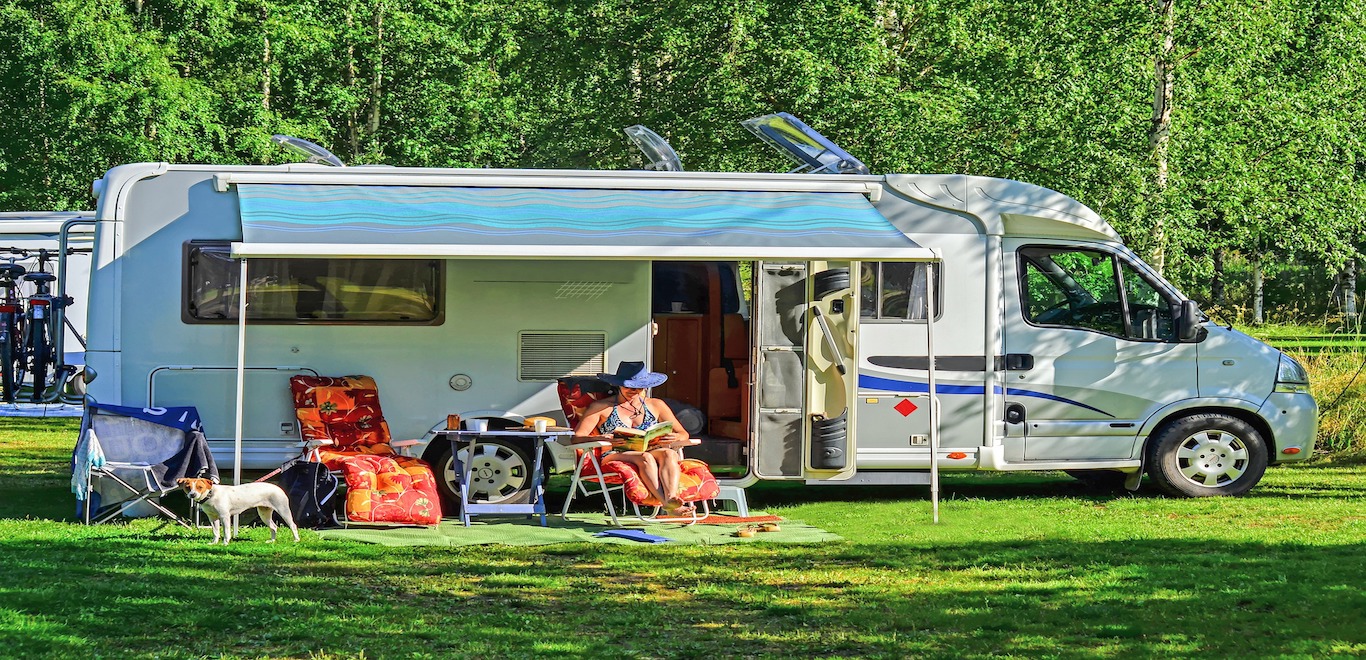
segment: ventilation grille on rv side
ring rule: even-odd
[[[519,381],[550,381],[569,376],[592,376],[605,371],[606,334],[601,332],[522,332],[519,336]]]

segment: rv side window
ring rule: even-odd
[[[440,260],[366,259],[316,259],[262,258],[248,262],[248,321],[255,323],[297,323],[301,324],[354,323],[435,325],[441,322],[440,306],[443,265]],[[231,257],[227,243],[191,243],[186,244],[183,319],[188,323],[235,323],[238,315],[239,263]]]
[[[869,320],[898,320],[925,321],[928,312],[927,285],[928,264],[909,262],[863,262],[861,272],[861,318]],[[940,281],[940,270],[937,263],[934,267],[936,319],[942,316],[942,285]]]
[[[1036,325],[1070,327],[1135,339],[1168,340],[1174,337],[1171,304],[1150,281],[1128,263],[1108,252],[1054,247],[1027,247],[1019,251],[1022,304],[1026,321]]]

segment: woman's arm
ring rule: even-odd
[[[690,435],[667,404],[663,400],[655,398],[649,398],[646,403],[659,420],[671,422],[673,431],[663,438],[671,444],[678,444],[690,440]]]
[[[588,407],[574,430],[574,440],[581,440],[589,439],[598,440],[604,438],[598,432],[598,428],[605,418],[612,406],[608,405],[606,401],[596,401]]]

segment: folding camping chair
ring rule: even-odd
[[[719,487],[706,462],[683,458],[680,468],[680,498],[685,502],[697,505],[691,515],[661,517],[662,503],[652,497],[632,466],[619,461],[602,462],[604,451],[612,445],[605,441],[588,441],[568,445],[577,453],[570,489],[562,508],[561,517],[566,520],[570,505],[576,495],[601,495],[614,526],[619,524],[611,493],[618,490],[622,491],[622,512],[630,504],[638,520],[654,522],[682,522],[690,525],[710,515],[709,501],[719,495]],[[572,428],[577,425],[583,413],[593,401],[615,393],[609,384],[594,378],[574,377],[559,380],[557,390],[568,425]],[[648,516],[641,511],[642,506],[654,508]],[[700,444],[694,438],[691,444]]]
[[[187,528],[193,528],[189,521],[166,507],[158,500],[168,492],[178,490],[174,480],[184,477],[218,478],[217,469],[202,433],[199,416],[195,407],[141,408],[105,405],[87,401],[72,462],[72,490],[77,496],[79,516],[87,524],[101,524],[121,515],[137,516],[150,509]]]
[[[372,377],[354,375],[341,377],[295,376],[289,380],[291,395],[300,427],[304,453],[343,475],[347,490],[345,501],[346,523],[436,526],[441,520],[440,501],[433,471],[425,461],[402,453],[417,444],[416,440],[393,441],[379,404],[377,385]]]

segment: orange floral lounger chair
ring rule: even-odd
[[[662,503],[652,496],[630,464],[612,460],[611,454],[603,455],[610,443],[601,441],[573,445],[577,456],[573,481],[561,512],[562,518],[566,517],[573,498],[578,494],[591,495],[601,493],[614,524],[618,524],[616,513],[609,494],[611,490],[621,489],[626,500],[632,504],[637,517],[644,519],[639,506],[654,507],[653,520],[693,522],[709,516],[708,501],[718,496],[719,486],[706,463],[699,460],[683,458],[681,465],[679,498],[686,502],[701,504],[692,515],[681,518],[660,518],[659,513]],[[583,413],[592,402],[609,394],[611,390],[608,384],[593,378],[561,378],[557,388],[563,410],[570,428],[576,427]],[[597,484],[597,489],[589,489],[588,484]]]
[[[295,376],[290,379],[290,388],[304,443],[317,448],[318,457],[329,469],[343,471],[347,486],[345,508],[347,522],[435,525],[441,521],[440,501],[432,468],[420,459],[395,453],[394,446],[408,447],[418,441],[391,442],[389,429],[380,409],[376,381],[366,376],[325,377]]]

